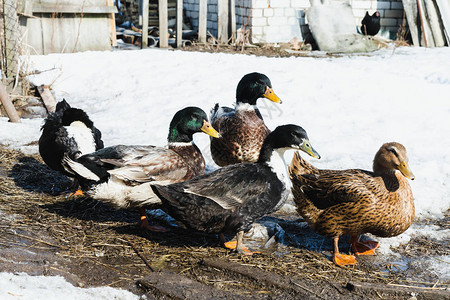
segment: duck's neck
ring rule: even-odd
[[[236,109],[235,107],[236,112],[240,112],[255,111],[257,110],[257,108],[256,104],[251,104],[243,102],[237,102],[236,105]]]
[[[168,141],[169,145],[172,143],[191,143],[192,145],[193,138],[192,134],[189,134],[181,132],[175,127],[173,127],[169,129]]]
[[[284,153],[291,148],[279,148],[277,149],[273,149],[270,153],[270,157],[269,155],[268,159],[263,162],[264,163],[269,166],[279,179],[281,181],[285,184],[287,188],[290,188],[291,184],[289,177],[288,169],[286,163],[284,159]]]
[[[395,169],[387,168],[382,164],[378,162],[379,161],[375,159],[373,165],[373,170],[374,174],[379,175],[394,175],[395,173]]]

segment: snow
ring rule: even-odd
[[[62,299],[68,300],[109,299],[132,300],[139,299],[139,297],[127,291],[109,287],[87,288],[74,287],[61,276],[30,276],[24,273],[15,274],[7,273],[0,273],[0,299],[6,300],[13,299],[33,300],[36,299],[57,300]]]
[[[259,99],[258,104],[269,128],[273,129],[278,125],[291,123],[300,125],[307,130],[312,145],[323,158],[318,160],[302,155],[319,168],[336,169],[358,168],[371,170],[374,154],[383,143],[393,141],[401,142],[407,149],[411,168],[417,179],[410,181],[415,198],[416,219],[440,218],[450,206],[450,48],[424,48],[402,47],[394,49],[381,50],[368,55],[321,58],[304,57],[272,58],[230,54],[171,51],[156,49],[109,52],[90,52],[30,57],[32,69],[47,71],[29,78],[35,84],[50,84],[57,100],[66,99],[72,106],[84,109],[102,132],[105,145],[128,144],[167,145],[168,124],[176,111],[187,106],[199,106],[208,113],[215,103],[230,106],[234,103],[237,83],[243,75],[256,71],[266,74],[271,80],[275,93],[284,101],[281,105]],[[0,143],[32,153],[37,151],[37,146],[27,145],[39,138],[42,119],[24,120],[19,124],[8,123],[6,118],[0,118]],[[407,242],[416,234],[429,234],[431,229],[414,226],[398,237],[382,240],[388,245]],[[210,167],[216,167],[210,157],[208,136],[198,133],[194,137]],[[438,236],[445,239],[450,235],[449,231],[438,231]],[[286,162],[292,158],[293,152],[286,153]]]
[[[433,49],[404,47],[380,51],[371,56],[348,56],[340,58],[272,58],[241,55],[170,51],[156,49],[112,52],[89,52],[69,54],[56,54],[30,57],[32,67],[37,70],[50,70],[30,78],[34,84],[51,84],[57,100],[64,98],[73,106],[85,109],[102,133],[105,145],[126,144],[142,144],[165,145],[170,120],[176,111],[186,106],[199,106],[208,113],[216,102],[230,106],[234,103],[236,86],[241,77],[247,73],[257,71],[268,75],[275,91],[283,101],[281,105],[262,100],[258,103],[268,125],[272,129],[281,124],[292,123],[300,125],[306,129],[313,146],[322,156],[321,160],[305,158],[320,168],[337,169],[354,168],[371,169],[374,154],[384,142],[395,141],[405,144],[416,180],[410,182],[415,196],[417,218],[440,217],[450,206],[450,190],[448,183],[450,176],[450,118],[450,48]],[[27,144],[38,139],[41,120],[25,120],[20,124],[7,123],[7,118],[1,118],[1,143],[33,151]],[[195,141],[203,151],[209,165],[213,165],[209,152],[209,138],[203,134],[195,134]],[[287,153],[288,160],[293,153]]]

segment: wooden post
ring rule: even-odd
[[[235,0],[229,0],[230,6],[229,10],[230,12],[230,20],[231,40],[232,44],[235,44],[236,38],[236,17],[235,4]]]
[[[421,24],[422,33],[425,47],[428,47],[427,36],[427,31],[425,27],[424,21],[425,17],[423,13],[422,5],[420,1],[421,0],[417,0],[417,2],[418,12]]]
[[[37,89],[43,101],[48,113],[55,112],[56,108],[56,104],[57,104],[55,99],[50,91],[49,87],[44,85],[40,85],[42,86],[38,86]]]
[[[19,52],[19,36],[18,38],[19,31],[19,27],[16,9],[16,0],[3,0],[4,22],[5,37],[6,67],[6,76],[9,78],[13,78],[17,73],[18,62]]]
[[[200,0],[199,7],[199,12],[198,31],[198,38],[200,43],[206,43],[207,37],[207,0]]]
[[[159,14],[159,47],[162,48],[168,48],[168,0],[158,0]]]
[[[109,18],[111,26],[111,43],[113,47],[117,47],[116,29],[115,22],[115,17],[114,13],[110,13],[112,14],[109,14]],[[114,0],[108,0],[107,2],[108,6],[114,7]],[[26,3],[30,3],[31,6],[31,4],[30,2],[26,2]]]
[[[176,46],[177,48],[181,48],[182,47],[182,43],[183,23],[183,0],[177,0],[177,4],[176,21]]]
[[[20,118],[11,101],[5,87],[1,81],[0,82],[0,100],[11,122],[20,122]]]
[[[148,46],[148,33],[149,13],[149,0],[142,0],[142,39],[141,48],[147,48]]]
[[[223,43],[227,43],[228,41],[228,0],[218,0],[218,38],[219,42]]]

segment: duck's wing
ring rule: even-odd
[[[374,192],[379,184],[371,172],[355,169],[341,171],[335,170],[317,170],[319,172],[292,176],[293,185],[293,189],[297,189],[307,196],[316,207],[320,209],[325,209],[334,205],[346,202],[355,202],[363,198],[374,198]]]
[[[106,155],[101,155],[100,160],[109,169],[109,173],[119,179],[130,183],[135,182],[141,183],[153,181],[166,182],[177,182],[185,176],[189,167],[181,156],[172,150],[164,148],[152,146],[119,146]],[[110,152],[100,150],[93,154],[103,153]]]
[[[234,209],[247,201],[267,192],[270,187],[268,182],[271,178],[267,175],[267,170],[257,164],[236,164],[202,176],[197,177],[189,181],[180,184],[181,190],[185,197],[192,197],[193,195],[207,198],[219,205],[224,209]]]
[[[215,126],[220,126],[221,122],[225,119],[232,118],[235,113],[235,109],[228,107],[220,107],[218,103],[217,102],[212,110],[211,108],[210,118],[212,126],[216,129],[218,129],[219,128]]]

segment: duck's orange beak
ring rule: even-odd
[[[211,136],[212,137],[216,138],[220,138],[221,136],[212,126],[210,123],[205,120],[203,121],[203,125],[200,130],[207,134]]]
[[[266,89],[265,93],[262,95],[266,98],[276,103],[282,103],[282,100],[274,93],[273,89],[267,86]]]

